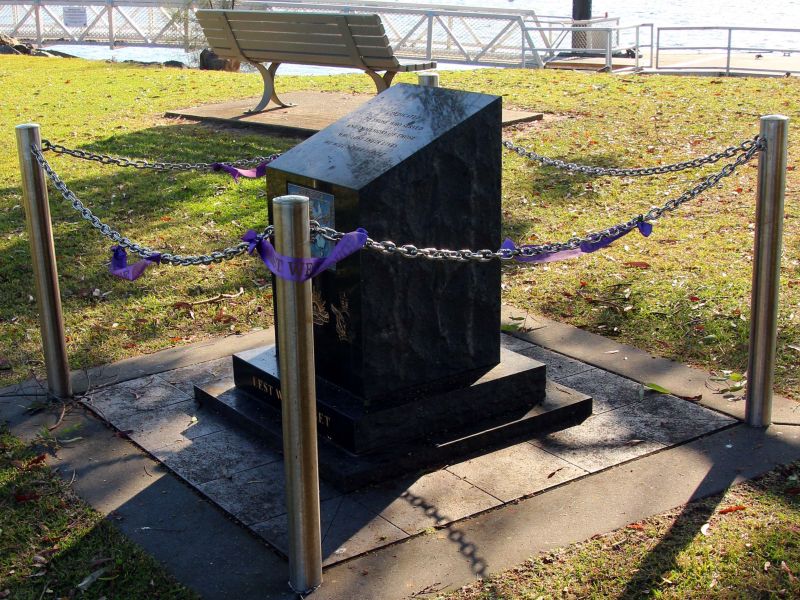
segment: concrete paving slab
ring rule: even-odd
[[[526,347],[519,348],[518,352],[546,364],[548,378],[556,382],[568,385],[564,380],[566,378],[592,369],[591,365],[575,360],[561,354],[530,343],[526,343]]]
[[[153,455],[188,482],[195,485],[204,483],[217,479],[229,477],[239,472],[282,460],[281,456],[269,449],[263,442],[237,430],[227,428],[213,433],[180,441],[153,451]]]
[[[198,485],[197,489],[221,507],[246,525],[263,522],[285,513],[285,478],[282,460],[247,470],[237,472],[228,477],[221,478]],[[320,499],[324,500],[340,496],[339,492],[320,481]]]
[[[282,462],[274,462],[256,468],[238,472],[230,476],[214,480],[198,485],[197,489],[229,513],[247,525],[265,521],[286,512],[284,492],[285,480]]]
[[[199,385],[216,382],[233,377],[232,361],[228,355],[221,358],[160,373],[158,376],[192,398],[194,394],[194,385]]]
[[[194,400],[187,400],[182,402],[169,405],[157,411],[147,411],[132,415],[117,418],[112,422],[122,430],[127,432],[130,438],[148,451],[154,451],[158,449],[184,440],[202,436],[219,431],[226,426],[221,420],[206,412],[201,412]]]
[[[223,124],[232,126],[253,128],[269,133],[303,137],[311,135],[325,128],[361,106],[375,96],[371,94],[354,94],[343,92],[298,91],[281,94],[285,101],[294,105],[289,107],[272,106],[261,112],[254,114],[246,113],[258,102],[259,97],[167,111],[166,116]],[[542,119],[544,114],[505,107],[502,112],[502,126],[528,122]]]
[[[501,504],[500,500],[447,470],[441,470],[417,477],[407,477],[400,480],[360,490],[352,494],[353,498],[408,534],[415,534],[431,527],[441,526],[456,520],[470,516]]]
[[[137,417],[145,418],[147,413],[158,412],[169,405],[187,401],[192,398],[156,375],[150,375],[104,388],[91,394],[91,403],[100,410],[105,417],[113,422],[117,420],[124,420],[125,424],[129,426],[136,421]]]
[[[736,423],[735,419],[715,412],[703,407],[669,395],[659,394],[645,398],[636,404],[618,409],[613,414],[624,422],[626,426],[639,436],[668,445],[675,445]]]
[[[641,383],[637,382],[597,368],[589,368],[576,374],[564,377],[559,382],[593,397],[593,414],[601,414],[617,408],[638,402],[643,398],[656,394],[656,392],[644,389]]]
[[[447,470],[504,502],[509,502],[561,484],[587,474],[587,472],[529,443],[525,442],[449,466]]]
[[[534,439],[530,443],[588,472],[595,472],[665,448],[664,444],[645,438],[625,425],[617,411],[611,411],[603,414],[591,416],[579,426],[572,427]]]
[[[384,546],[407,538],[408,534],[360,504],[356,502],[349,496],[341,496],[320,503],[321,514],[322,546],[323,566],[329,566],[353,557],[378,547]],[[288,555],[288,526],[287,515],[285,514],[265,522],[254,525],[253,530],[282,552]]]

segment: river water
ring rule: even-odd
[[[800,0],[670,0],[593,0],[593,17],[607,16],[620,18],[621,26],[653,22],[657,27],[678,26],[727,26],[800,28]],[[52,47],[86,58],[97,59],[156,61],[177,60],[190,64],[196,61],[196,57],[179,49],[149,48],[121,48],[113,50],[102,46],[65,46]],[[435,0],[432,4],[448,4],[497,8],[531,9],[541,16],[571,16],[572,0]],[[727,34],[723,32],[662,32],[662,44],[680,46],[725,45]],[[735,46],[800,47],[800,42],[790,34],[775,34],[762,32],[736,33]],[[327,74],[333,70],[323,68],[286,65],[281,68],[284,74]]]

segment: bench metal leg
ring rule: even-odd
[[[294,104],[284,102],[279,98],[275,90],[274,81],[276,72],[281,63],[275,61],[267,67],[260,63],[252,62],[253,66],[257,69],[262,76],[264,83],[264,90],[262,98],[256,106],[252,109],[247,111],[247,113],[255,113],[260,112],[266,108],[271,100],[281,107],[290,107]]]
[[[386,90],[390,86],[391,82],[396,74],[396,71],[386,71],[382,76],[372,70],[368,69],[364,71],[373,79],[377,89],[377,93],[380,93]]]

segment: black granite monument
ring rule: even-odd
[[[364,250],[345,259],[313,280],[314,324],[319,432],[344,450],[360,455],[378,473],[380,464],[422,456],[466,438],[479,443],[490,430],[495,438],[532,427],[552,426],[556,420],[575,422],[592,412],[589,398],[565,392],[545,406],[545,365],[500,347],[500,266],[498,260],[457,262],[407,258]],[[268,197],[296,194],[309,196],[313,219],[344,232],[363,226],[372,238],[422,247],[496,249],[501,242],[501,99],[495,96],[404,84],[393,86],[339,121],[290,150],[269,165],[267,177]],[[234,388],[198,389],[198,399],[209,400],[255,429],[272,417],[265,404],[280,410],[280,382],[274,345],[234,356]],[[312,255],[326,255],[330,243],[320,238],[313,242]],[[325,451],[321,445],[321,468],[325,477]]]

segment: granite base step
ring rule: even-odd
[[[520,410],[469,426],[438,433],[421,439],[397,443],[383,449],[364,454],[353,454],[323,436],[319,436],[319,466],[321,478],[341,491],[347,492],[408,473],[436,470],[446,464],[514,444],[535,434],[543,434],[577,425],[592,414],[592,398],[562,385],[548,382],[544,400],[529,409]],[[195,386],[195,397],[199,404],[222,415],[263,440],[275,451],[282,452],[281,416],[279,411],[240,389],[230,379],[211,384]]]

